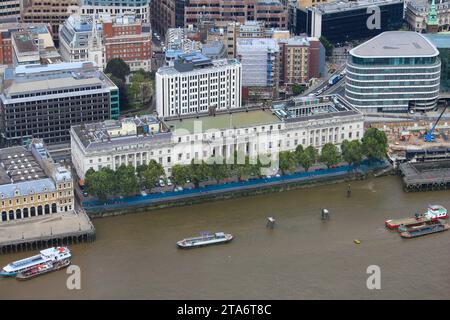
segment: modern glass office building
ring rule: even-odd
[[[345,94],[348,101],[363,112],[405,112],[412,109],[417,110],[430,110],[435,108],[439,94],[441,67],[441,62],[438,56],[439,52],[433,44],[421,34],[408,31],[390,31],[379,35],[351,50],[347,64],[346,89]]]
[[[317,37],[323,36],[334,44],[350,41],[368,39],[386,31],[398,30],[402,27],[403,17],[403,0],[366,0],[350,1],[344,0],[321,4],[314,7],[302,8],[296,8],[296,19],[295,34],[301,34],[306,33],[308,36]],[[379,20],[373,19],[377,14],[379,11]],[[375,25],[379,21],[379,28]]]
[[[444,33],[432,34],[425,34],[423,35],[435,45],[439,52],[439,57],[441,61],[441,71],[440,88],[442,93],[450,94],[450,32],[442,32]]]

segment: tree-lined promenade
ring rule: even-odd
[[[381,159],[385,157],[387,150],[387,139],[385,133],[375,128],[368,128],[361,140],[343,141],[340,150],[332,143],[325,144],[320,153],[314,147],[310,146],[304,149],[300,144],[295,151],[284,151],[279,153],[278,166],[280,174],[284,175],[303,170],[307,171],[314,165],[323,164],[330,168],[343,161],[349,164],[358,166],[365,157],[369,160]],[[97,171],[91,169],[87,171],[85,181],[86,191],[102,201],[106,201],[108,197],[117,196],[129,196],[137,194],[144,189],[151,191],[159,185],[159,180],[168,181],[164,169],[156,160],[152,160],[146,165],[141,165],[137,167],[122,165],[115,171],[105,167]],[[171,170],[171,180],[175,186],[184,186],[188,183],[192,183],[197,189],[202,182],[213,182],[218,184],[230,178],[240,181],[255,178],[261,178],[263,174],[263,169],[271,166],[258,158],[251,158],[235,151],[233,159],[223,159],[219,157],[210,158],[204,161],[193,161],[188,165],[174,165]]]

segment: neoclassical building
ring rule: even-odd
[[[64,212],[70,212],[74,210],[74,202],[73,183],[71,174],[69,170],[62,166],[55,164],[40,140],[33,140],[28,147],[19,146],[0,149],[0,197],[1,223],[4,223],[17,220],[32,219],[36,217]]]
[[[172,166],[179,164],[190,164],[192,160],[230,159],[236,151],[251,157],[271,155],[273,160],[277,160],[278,151],[294,151],[299,144],[304,147],[313,146],[320,150],[325,143],[333,143],[339,147],[343,140],[362,139],[364,129],[363,114],[349,105],[341,96],[326,96],[324,97],[302,97],[275,105],[271,108],[240,109],[227,112],[218,112],[214,115],[193,116],[189,118],[175,118],[162,120],[149,116],[130,118],[117,121],[112,120],[91,124],[71,126],[71,145],[72,165],[82,180],[89,169],[98,170],[105,167],[115,170],[122,165],[138,166],[148,164],[152,159],[161,164],[170,176]]]

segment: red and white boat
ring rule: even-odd
[[[448,218],[448,214],[447,209],[440,205],[429,205],[427,211],[422,214],[416,214],[415,217],[411,217],[385,220],[385,225],[391,229],[397,229],[401,225],[407,226],[409,225],[416,224],[421,222],[430,221],[434,221],[440,219],[444,219]]]

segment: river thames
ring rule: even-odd
[[[0,278],[0,299],[246,299],[450,299],[450,231],[412,239],[402,239],[397,233],[386,229],[383,222],[388,218],[408,216],[425,210],[428,204],[441,204],[450,209],[450,191],[419,193],[404,193],[399,177],[390,176],[351,183],[352,196],[347,198],[347,184],[338,184],[236,199],[93,220],[98,235],[95,242],[70,246],[73,254],[72,264],[79,266],[81,271],[81,290],[68,290],[66,286],[67,275],[65,271],[58,271],[24,282],[8,278]],[[197,234],[202,231],[221,231],[233,234],[235,238],[230,244],[187,250],[176,249],[175,243],[180,239]],[[378,265],[381,271],[381,290],[369,290],[366,285],[367,269],[371,265]],[[0,256],[0,266],[36,253],[34,251]],[[320,216],[321,208],[329,209],[331,216],[330,221],[321,221]],[[266,219],[270,215],[276,219],[276,227],[272,230],[266,228]],[[354,243],[354,239],[361,240],[359,245]]]

